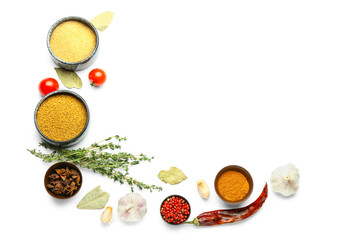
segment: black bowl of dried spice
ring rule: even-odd
[[[183,197],[179,195],[171,195],[166,198],[165,198],[161,204],[160,213],[163,220],[167,223],[175,225],[178,225],[183,223],[189,218],[191,210],[189,202]]]
[[[82,175],[80,171],[74,164],[67,162],[60,162],[51,166],[47,171],[45,175],[44,182],[45,187],[48,193],[52,196],[59,199],[67,199],[75,195],[80,189],[82,185]]]
[[[50,93],[41,99],[37,105],[34,114],[34,120],[36,128],[42,140],[48,144],[60,148],[65,148],[76,144],[84,138],[87,129],[89,125],[90,117],[88,106],[83,98],[78,94],[69,90],[59,90]]]

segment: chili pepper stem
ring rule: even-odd
[[[193,219],[193,221],[184,222],[187,224],[193,224],[198,227],[200,225],[197,217]]]

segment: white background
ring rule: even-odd
[[[292,239],[310,237],[332,239],[336,238],[337,188],[338,98],[338,1],[285,0],[281,1],[263,0],[233,1],[180,0],[162,1],[158,0],[112,1],[60,1],[8,1],[0,9],[1,39],[1,174],[1,234],[8,239],[22,239],[41,237],[48,239],[112,239],[116,238],[197,239],[223,238],[248,239]],[[83,88],[75,91],[85,98],[90,108],[91,124],[87,137],[75,147],[83,147],[117,133],[128,138],[121,150],[155,156],[155,160],[131,168],[130,175],[144,182],[163,186],[163,192],[140,191],[148,202],[148,212],[142,221],[136,224],[126,224],[120,220],[116,211],[118,199],[131,190],[89,170],[82,170],[84,181],[81,191],[71,200],[61,201],[51,198],[44,189],[43,180],[46,171],[50,165],[29,154],[26,149],[37,148],[39,140],[33,121],[33,112],[39,100],[38,84],[43,78],[53,77],[58,79],[46,47],[47,32],[53,23],[62,17],[74,15],[90,19],[107,10],[115,12],[113,23],[100,36],[101,51],[96,62],[90,68],[77,72],[83,82]],[[269,197],[259,212],[242,222],[214,227],[170,226],[161,220],[159,210],[161,201],[170,194],[181,194],[189,200],[192,206],[191,219],[205,211],[232,207],[219,200],[213,188],[214,177],[222,167],[232,164],[241,165],[251,172],[255,186],[252,194],[242,207],[256,199],[274,169],[290,162],[300,169],[300,189],[294,197],[284,198],[274,193],[269,185]],[[104,226],[100,221],[101,210],[80,210],[75,207],[85,194],[98,185],[111,195],[108,204],[114,208],[113,223]],[[176,186],[166,185],[157,178],[158,171],[172,166],[180,167],[189,178]],[[104,69],[109,77],[101,88],[90,88],[87,77],[90,70],[97,67]],[[203,200],[197,192],[196,181],[203,178],[211,188],[211,199]]]

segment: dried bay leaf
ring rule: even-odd
[[[61,68],[55,68],[55,70],[59,78],[64,85],[65,86],[68,88],[76,88],[80,89],[82,86],[82,82],[80,77],[73,71],[68,70]]]
[[[168,170],[161,170],[158,175],[159,179],[166,183],[173,185],[177,184],[188,178],[186,176],[179,168],[173,167],[172,167]]]
[[[114,13],[110,11],[107,11],[95,17],[91,20],[91,22],[97,30],[103,31],[109,26],[112,21]]]
[[[100,186],[98,186],[92,190],[85,195],[80,201],[77,206],[77,208],[82,209],[103,209],[108,201],[110,196],[109,193],[105,192],[101,190]]]

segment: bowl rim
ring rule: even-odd
[[[82,65],[80,64],[86,63],[95,55],[98,50],[99,46],[99,35],[96,29],[92,23],[86,19],[82,17],[76,16],[68,16],[58,20],[52,25],[47,34],[47,46],[48,50],[52,57],[63,64],[73,66]],[[89,27],[94,31],[96,38],[96,44],[94,49],[90,55],[86,58],[80,61],[76,62],[68,62],[61,59],[56,56],[51,49],[50,44],[50,39],[54,30],[55,30],[57,26],[64,22],[72,20],[81,22]]]
[[[89,108],[85,100],[78,94],[72,91],[68,90],[58,90],[50,93],[43,97],[38,103],[35,109],[34,114],[34,120],[35,126],[38,132],[44,141],[46,138],[48,143],[52,143],[52,145],[62,146],[63,145],[67,145],[77,141],[84,133],[87,129],[89,124],[90,118]],[[86,109],[87,113],[87,118],[86,123],[84,127],[80,133],[78,135],[71,139],[63,141],[59,141],[51,139],[44,135],[41,131],[38,125],[37,120],[37,113],[40,106],[46,99],[52,96],[58,94],[66,94],[71,95],[75,97],[83,103]]]
[[[69,162],[63,161],[64,162],[59,162],[55,163],[47,169],[47,170],[44,177],[44,185],[47,192],[53,197],[59,199],[68,199],[74,196],[79,192],[81,188],[83,183],[83,179],[82,174],[79,168],[74,164]],[[50,191],[47,187],[47,186],[49,182],[48,178],[50,174],[50,172],[60,167],[68,167],[72,169],[74,169],[79,172],[80,178],[80,184],[76,192],[70,196],[57,195]]]
[[[252,193],[254,186],[253,180],[251,175],[244,167],[237,165],[228,165],[220,170],[217,174],[214,181],[214,187],[217,194],[222,200],[228,203],[233,204],[239,204],[245,201],[249,198]],[[220,194],[217,184],[220,177],[227,171],[236,171],[242,173],[246,178],[249,184],[249,190],[247,194],[241,199],[237,201],[230,201],[226,199]]]
[[[191,206],[188,200],[184,197],[178,194],[173,194],[171,195],[170,195],[165,198],[164,199],[161,203],[160,208],[160,214],[163,221],[169,224],[174,225],[178,225],[182,224],[188,220],[190,216],[191,212]],[[169,222],[164,219],[163,218],[163,214],[162,216],[161,210],[162,206],[167,199],[172,197],[178,197],[183,199],[189,206],[189,213],[186,219],[182,222],[177,224]]]

